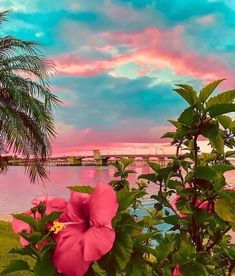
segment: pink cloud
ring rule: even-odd
[[[62,103],[62,105],[67,106],[67,107],[76,106],[77,104],[77,103],[70,100],[60,99]]]
[[[50,85],[50,88],[51,92],[56,93],[66,93],[71,91],[65,87],[58,86],[54,85]]]
[[[157,70],[163,68],[170,68],[178,75],[186,75],[206,81],[210,81],[219,78],[224,77],[233,80],[234,70],[216,56],[212,54],[203,55],[192,51],[187,47],[187,41],[184,40],[184,26],[179,26],[169,30],[152,27],[148,28],[141,32],[130,33],[120,32],[107,32],[92,36],[89,41],[93,46],[95,51],[98,49],[105,52],[110,51],[115,52],[114,50],[124,45],[128,48],[128,52],[120,53],[118,50],[112,57],[100,59],[86,59],[79,56],[79,53],[68,53],[54,58],[57,68],[59,74],[68,75],[90,76],[109,71],[116,67],[127,63],[132,62],[142,67],[140,74],[148,73],[151,70]],[[210,18],[206,18],[204,21],[210,21]],[[103,45],[100,45],[100,41],[103,41]]]
[[[141,146],[141,148],[146,150],[149,146],[151,144],[155,145],[157,143],[163,144],[168,141],[159,138],[167,131],[171,131],[172,127],[167,125],[151,127],[147,127],[143,124],[138,124],[142,126],[136,129],[124,128],[124,126],[120,126],[112,130],[103,131],[90,128],[80,129],[75,126],[71,125],[66,125],[62,123],[57,123],[56,128],[58,135],[53,142],[53,155],[57,154],[77,152],[87,150],[91,150],[97,147],[100,149],[114,148],[117,147],[117,148],[124,147],[125,150],[129,147],[136,150],[136,146],[131,147],[131,145],[146,145],[145,147]]]

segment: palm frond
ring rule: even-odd
[[[37,173],[41,177],[46,177],[46,171],[43,165],[43,161],[51,154],[51,140],[56,135],[52,110],[54,106],[60,105],[59,99],[50,92],[50,84],[49,79],[55,72],[55,68],[53,63],[42,56],[37,43],[18,39],[11,36],[6,36],[0,39],[0,156],[3,150],[11,151],[29,160],[26,170],[29,174],[31,180],[35,181]],[[0,12],[0,23],[6,20],[9,11]]]
[[[0,24],[5,21],[7,21],[7,18],[8,14],[12,11],[8,10],[3,10],[5,11],[0,11]]]

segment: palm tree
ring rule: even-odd
[[[51,140],[55,134],[55,130],[53,122],[52,107],[60,103],[57,97],[50,92],[49,87],[49,79],[55,70],[52,62],[42,57],[37,43],[30,41],[26,41],[10,36],[0,37],[0,171],[7,169],[7,158],[3,156],[8,152],[12,152],[23,157],[28,160],[26,170],[29,174],[32,181],[34,181],[38,175],[42,178],[47,177],[46,171],[42,164],[51,152]],[[2,11],[0,14],[0,24],[7,19],[8,11]]]

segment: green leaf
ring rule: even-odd
[[[71,190],[76,192],[90,194],[94,191],[94,187],[88,186],[68,186],[67,188]]]
[[[220,192],[218,192],[218,195],[223,198],[228,200],[232,200],[235,201],[235,191],[230,189],[226,189]]]
[[[157,260],[160,261],[164,260],[171,252],[173,250],[174,244],[170,241],[164,240],[159,243],[159,244],[156,248],[156,254],[153,256],[156,256]]]
[[[152,237],[156,234],[154,232],[150,232],[148,233],[139,233],[135,238],[135,239],[137,243],[141,243],[142,241],[146,241],[152,238],[154,238]]]
[[[122,171],[122,164],[120,162],[116,161],[114,163],[113,161],[110,165],[115,167],[118,171]]]
[[[226,199],[224,198],[219,198],[215,203],[215,211],[218,215],[221,218],[225,221],[232,223],[234,223],[235,221],[235,214],[234,209],[235,211],[235,205],[233,200]]]
[[[176,204],[177,208],[180,213],[188,214],[192,214],[193,212],[188,202],[187,202],[183,200],[179,199]]]
[[[165,134],[160,137],[162,138],[174,138],[175,134],[175,132],[169,132],[165,133]]]
[[[207,276],[209,275],[206,269],[202,264],[198,263],[188,263],[181,266],[180,267],[180,271],[182,275],[183,276]]]
[[[28,215],[21,213],[23,214],[12,214],[13,217],[17,219],[25,222],[31,226],[33,228],[37,227],[36,226],[36,220],[32,217]]]
[[[168,188],[173,189],[175,189],[179,186],[181,186],[181,182],[177,180],[169,180],[167,184]]]
[[[125,275],[134,276],[142,276],[151,275],[151,274],[145,261],[141,255],[133,255],[128,264],[126,270],[127,274]]]
[[[25,247],[19,248],[15,248],[11,249],[9,253],[15,254],[19,254],[23,256],[37,256],[37,255],[33,249],[31,247],[27,246]]]
[[[162,167],[158,164],[154,162],[147,162],[148,164],[151,168],[153,170],[156,172]]]
[[[231,150],[233,151],[227,151],[225,154],[226,157],[229,157],[235,155],[235,151]]]
[[[197,215],[196,213],[195,220],[196,224],[198,227],[206,221],[210,220],[211,217],[210,216],[207,212],[204,212],[204,210],[200,209],[198,210],[197,211]]]
[[[202,89],[200,92],[199,97],[203,104],[206,101],[216,88],[223,80],[226,80],[224,79],[220,79],[215,81],[211,83],[210,83],[204,87]]]
[[[190,107],[188,108],[183,111],[178,119],[179,122],[186,125],[190,126],[192,125],[194,121],[195,113],[192,107]]]
[[[183,264],[189,261],[193,253],[194,255],[195,251],[195,248],[191,241],[186,237],[183,237],[182,235],[181,239],[182,239],[180,243],[179,249],[173,254],[172,259],[173,263],[176,264]]]
[[[133,216],[128,213],[118,213],[115,218],[113,222],[114,224],[115,229],[119,231],[120,230],[128,232],[130,234],[136,234],[138,231],[138,234],[141,230],[141,229],[134,219]]]
[[[136,171],[132,170],[126,170],[125,173],[128,174],[132,173],[136,173]]]
[[[216,118],[218,122],[222,125],[224,129],[230,129],[232,126],[232,120],[229,116],[223,115],[219,115],[221,116],[217,116],[217,118]]]
[[[210,136],[209,140],[212,147],[216,149],[215,150],[220,154],[223,154],[224,152],[224,141],[221,135],[220,134],[219,132],[217,135],[213,136],[214,135]]]
[[[115,241],[111,252],[117,263],[120,271],[121,270],[124,269],[126,266],[131,257],[133,249],[133,242],[131,236],[125,231],[119,231],[121,232],[117,232]]]
[[[208,109],[214,105],[219,104],[221,104],[232,103],[235,97],[235,90],[228,90],[230,91],[226,91],[219,94],[215,96],[210,98],[207,102],[206,104],[207,108]]]
[[[92,264],[94,265],[90,265],[89,269],[85,274],[84,276],[107,276],[107,273],[99,267],[99,266],[96,262],[94,263]]]
[[[39,231],[43,231],[46,225],[50,222],[55,220],[59,218],[62,212],[58,212],[56,211],[54,212],[53,212],[48,215],[46,215],[37,223]]]
[[[138,176],[138,179],[144,179],[152,182],[155,183],[157,182],[157,174],[153,173],[149,173],[151,174],[142,174]]]
[[[196,104],[194,103],[198,102],[198,99],[196,91],[194,90],[192,86],[184,84],[178,84],[175,86],[181,87],[173,90],[178,93],[180,95],[191,105]]]
[[[123,190],[117,192],[118,201],[119,205],[119,211],[125,210],[138,198],[140,198],[144,196],[145,194],[145,192],[136,190],[137,191],[130,191],[125,189],[121,189]]]
[[[120,177],[122,174],[122,172],[116,171],[113,176],[116,177]]]
[[[217,172],[213,169],[207,166],[199,166],[195,169],[194,173],[194,177],[198,179],[202,179],[210,181],[214,180],[217,176]]]
[[[211,168],[218,172],[223,173],[227,172],[225,171],[235,170],[235,166],[227,164],[213,164]]]
[[[120,160],[124,167],[124,169],[128,166],[132,164],[133,162],[133,160],[132,159],[122,158],[120,159],[122,160]]]
[[[168,120],[169,122],[177,128],[179,124],[178,121],[170,120]]]
[[[21,236],[28,241],[33,244],[34,244],[38,243],[41,239],[42,237],[42,233],[40,232],[33,232],[29,234],[27,234],[25,230],[24,230],[20,232],[20,236]]]
[[[35,275],[40,276],[56,276],[58,275],[56,271],[52,261],[51,258],[51,254],[48,252],[47,252],[41,256],[43,257],[39,259],[41,260],[38,260],[34,268],[34,271]]]
[[[216,104],[210,107],[208,110],[209,113],[212,118],[217,116],[231,112],[234,112],[235,110],[235,104],[231,103],[225,104],[227,103],[223,103],[219,104]]]
[[[30,271],[30,268],[27,262],[23,260],[13,260],[15,261],[11,261],[11,263],[5,268],[0,272],[0,276],[6,275],[14,272],[23,271]]]
[[[170,215],[172,216],[167,216],[163,218],[164,222],[172,225],[178,225],[179,223],[179,217],[175,215]]]

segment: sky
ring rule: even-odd
[[[22,39],[37,41],[42,44],[43,55],[55,62],[57,71],[51,82],[51,90],[63,101],[63,106],[54,111],[57,136],[53,143],[53,155],[71,154],[93,149],[99,149],[104,151],[151,152],[171,150],[166,142],[159,137],[171,129],[168,119],[176,119],[186,105],[173,90],[175,83],[186,83],[194,86],[199,90],[202,85],[217,79],[226,78],[222,88],[231,89],[235,87],[235,0],[88,0],[59,0],[55,1],[41,0],[0,0],[0,9],[12,9],[9,20],[1,26],[0,36],[10,34]]]

